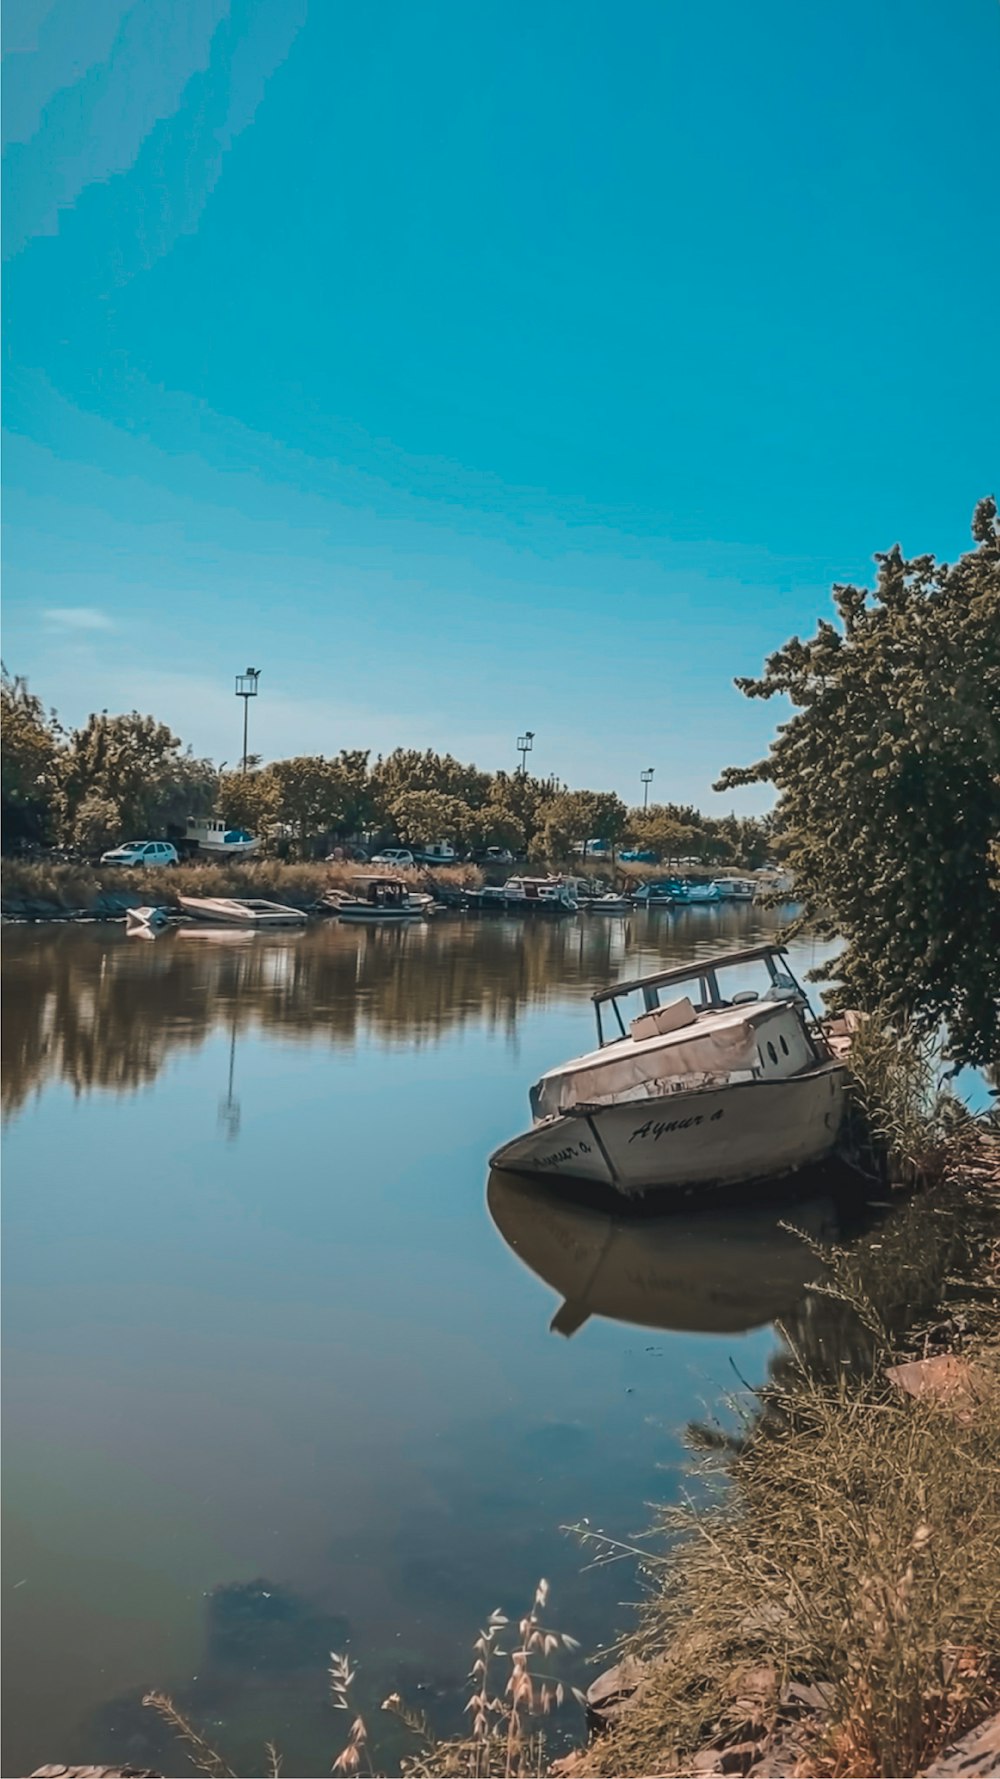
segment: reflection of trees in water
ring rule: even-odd
[[[200,1044],[216,1026],[250,1028],[349,1043],[368,1030],[384,1041],[427,1042],[470,1021],[513,1032],[520,1009],[558,992],[581,997],[620,972],[624,962],[688,956],[698,941],[737,944],[762,927],[759,911],[729,910],[697,923],[645,916],[626,923],[595,918],[563,921],[438,921],[402,930],[345,928],[331,921],[300,936],[169,933],[153,942],[128,939],[118,928],[66,928],[8,933],[3,988],[3,1105],[9,1113],[48,1080],[66,1080],[76,1091],[132,1089],[154,1081],[172,1048]]]

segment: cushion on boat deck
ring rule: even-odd
[[[679,1029],[695,1023],[696,1013],[690,998],[685,996],[676,1001],[653,1009],[639,1016],[631,1022],[630,1030],[633,1039],[638,1042]]]

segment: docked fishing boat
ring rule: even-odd
[[[718,886],[714,881],[708,883],[692,881],[683,885],[683,893],[680,899],[685,906],[701,906],[718,904],[722,899]]]
[[[539,878],[519,876],[508,879],[503,888],[504,903],[508,911],[530,913],[535,912],[553,914],[577,912],[579,906],[575,888],[560,877]]]
[[[348,923],[366,923],[401,924],[427,917],[434,905],[434,898],[429,894],[413,891],[403,879],[375,875],[357,878],[358,895],[341,897],[336,907],[337,918]]]
[[[658,1187],[732,1185],[777,1176],[823,1158],[836,1144],[843,1113],[847,1064],[833,1049],[789,968],[784,947],[768,944],[709,958],[616,985],[594,995],[599,1048],[548,1070],[531,1090],[532,1127],[493,1154],[492,1165],[512,1172],[595,1181],[630,1196]],[[760,987],[748,986],[750,975],[758,976]]]
[[[185,841],[196,848],[197,852],[217,860],[248,858],[256,853],[259,847],[259,840],[242,827],[229,827],[220,817],[189,818],[186,825]]]
[[[642,884],[632,898],[634,905],[640,908],[670,907],[685,901],[685,886],[677,879],[672,879],[653,881]]]
[[[717,891],[718,899],[727,902],[753,903],[757,886],[754,878],[724,877],[713,880],[713,888]]]
[[[196,920],[217,925],[251,928],[273,928],[305,925],[307,917],[303,911],[260,898],[239,898],[178,896],[178,901],[183,912]]]

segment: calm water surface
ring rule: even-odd
[[[325,1702],[326,1651],[350,1644],[371,1702],[396,1687],[443,1724],[451,1723],[476,1627],[492,1607],[521,1608],[542,1573],[552,1580],[555,1619],[592,1648],[625,1623],[638,1583],[624,1567],[581,1574],[584,1557],[560,1528],[583,1517],[626,1536],[649,1523],[647,1502],[677,1493],[684,1423],[711,1415],[735,1374],[759,1381],[778,1346],[770,1321],[800,1305],[812,1263],[776,1226],[785,1209],[665,1216],[617,1226],[597,1209],[562,1205],[514,1180],[485,1181],[488,1152],[527,1123],[527,1085],[552,1063],[592,1044],[591,991],[619,976],[769,936],[775,917],[756,910],[702,911],[549,924],[447,920],[400,931],[323,926],[302,934],[172,933],[150,942],[111,927],[15,929],[7,933],[4,990],[7,1711],[5,1773],[52,1761],[136,1761],[186,1771],[137,1702],[151,1685],[169,1690],[213,1730],[240,1772],[262,1771],[262,1740],[273,1734],[292,1773],[326,1773],[343,1727]],[[796,1214],[818,1232],[835,1232],[839,1208],[824,1191]],[[800,975],[819,955],[799,944],[792,953]]]

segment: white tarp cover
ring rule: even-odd
[[[566,1112],[576,1105],[631,1099],[666,1091],[674,1081],[686,1087],[709,1085],[758,1068],[757,1029],[764,1020],[781,1014],[782,1008],[764,1003],[724,1010],[699,1017],[697,1024],[639,1043],[627,1038],[559,1066],[542,1077],[532,1095],[536,1119]]]

